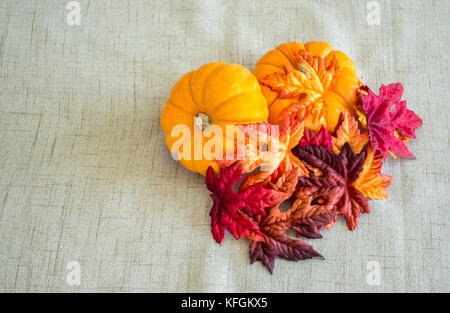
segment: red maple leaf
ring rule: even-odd
[[[256,260],[261,261],[266,268],[272,273],[274,266],[274,262],[277,256],[288,260],[295,261],[309,259],[315,257],[323,258],[318,252],[314,250],[312,246],[300,240],[292,239],[287,236],[284,233],[281,237],[273,236],[264,236],[264,241],[253,241],[251,242],[249,251],[252,265]]]
[[[264,240],[251,241],[250,252],[251,263],[257,261],[261,261],[272,274],[274,266],[274,261],[278,257],[293,261],[303,260],[315,257],[322,257],[311,245],[300,240],[293,239],[288,236],[286,232],[290,229],[296,231],[298,235],[309,238],[320,238],[319,229],[333,221],[338,213],[334,208],[337,202],[341,198],[332,193],[324,194],[319,190],[305,190],[295,189],[300,175],[300,169],[289,157],[282,162],[281,166],[262,182],[264,187],[273,189],[286,194],[285,200],[289,201],[290,205],[290,209],[284,212],[280,210],[281,201],[274,206],[266,210],[266,215],[262,215],[256,216],[254,220],[257,224]]]
[[[364,196],[353,184],[358,178],[363,168],[366,154],[365,149],[359,154],[355,154],[349,144],[345,143],[338,155],[322,146],[297,146],[292,152],[301,160],[310,166],[319,170],[321,175],[311,173],[310,177],[299,177],[297,186],[300,187],[314,190],[318,188],[329,194],[339,194],[340,196],[335,209],[344,216],[349,229],[352,230],[357,226],[360,213],[369,213],[370,209],[367,200]]]
[[[399,156],[409,157],[416,158],[408,149],[405,143],[394,134],[396,129],[400,134],[409,138],[415,138],[414,132],[418,127],[422,126],[422,119],[411,110],[406,109],[406,101],[400,101],[404,90],[400,83],[380,87],[379,96],[376,95],[366,86],[362,88],[361,96],[363,108],[367,116],[367,124],[370,140],[374,150],[382,152],[383,158],[386,158],[390,150]]]
[[[322,238],[320,231],[322,228],[334,223],[340,213],[335,209],[342,196],[343,190],[340,188],[321,188],[307,186],[309,187],[299,187],[293,195],[294,202],[292,206],[296,208],[296,213],[292,215],[292,229],[297,233],[297,237],[304,237],[312,239],[317,239]]]
[[[312,145],[317,146],[323,146],[330,150],[331,150],[332,139],[330,134],[326,128],[322,125],[320,130],[317,134],[313,131],[308,128],[305,128],[303,136],[300,140],[298,144],[301,146],[308,146]]]
[[[210,212],[211,220],[211,230],[215,240],[220,244],[224,236],[225,229],[237,239],[246,237],[250,239],[257,240],[262,239],[258,226],[253,223],[251,217],[257,215],[265,215],[264,208],[273,206],[276,203],[281,202],[285,195],[274,190],[263,188],[261,183],[250,187],[239,194],[231,189],[237,182],[241,180],[243,171],[241,166],[236,165],[228,167],[222,167],[220,177],[217,177],[212,167],[208,168],[206,176],[206,184],[214,203]]]

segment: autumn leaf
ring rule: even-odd
[[[291,148],[298,144],[298,140],[303,134],[303,123],[299,122],[293,117],[297,112],[296,111],[285,112],[283,121],[280,121],[281,126],[275,125],[271,125],[267,123],[240,125],[237,127],[246,135],[246,145],[238,146],[234,156],[228,156],[223,160],[217,161],[224,167],[229,167],[235,164],[243,169],[243,173],[253,172],[258,169],[261,171],[257,174],[248,177],[253,177],[253,185],[256,181],[260,182],[271,175],[274,171],[280,168],[280,164],[288,159],[292,160],[296,164],[302,175],[307,175],[307,170],[302,162],[298,161],[290,152]],[[249,187],[249,182],[244,181],[242,186]],[[265,146],[265,150],[260,148]]]
[[[380,151],[375,152],[369,143],[367,150],[366,157],[361,174],[360,172],[359,178],[355,181],[354,185],[364,196],[373,200],[388,198],[386,189],[390,184],[392,177],[390,176],[381,174],[382,161],[383,161]],[[368,132],[361,134],[356,120],[348,111],[344,111],[341,115],[338,125],[335,131],[336,135],[332,137],[333,144],[332,146],[333,150],[337,155],[341,150],[342,146],[347,142],[355,152],[359,153],[369,141]]]
[[[206,178],[206,184],[214,203],[210,212],[211,220],[211,230],[215,240],[220,244],[224,236],[225,229],[237,239],[246,237],[256,239],[261,238],[261,234],[257,226],[246,216],[247,214],[258,215],[265,215],[264,208],[269,207],[281,201],[284,195],[274,190],[263,188],[261,184],[257,184],[240,193],[234,192],[232,188],[242,177],[242,169],[238,166],[233,166],[229,167],[222,167],[220,177],[217,177],[212,167],[208,167]]]
[[[306,75],[309,80],[313,83],[320,82],[322,92],[327,92],[335,79],[335,75],[339,73],[339,68],[338,61],[334,55],[327,63],[325,59],[319,56],[315,56],[306,50],[298,50],[294,52],[294,56],[296,60],[298,69],[304,74]]]
[[[294,155],[311,166],[317,168],[321,171],[322,175],[312,175],[309,177],[299,177],[298,187],[310,188],[315,187],[323,189],[327,191],[333,190],[334,194],[342,192],[340,199],[336,206],[336,210],[343,215],[346,220],[348,228],[352,230],[356,227],[361,213],[369,213],[370,209],[367,200],[364,196],[353,184],[358,178],[363,168],[366,153],[364,150],[359,154],[355,154],[349,144],[345,143],[338,155],[321,146],[305,146],[307,147],[297,146],[293,151]]]
[[[280,210],[281,201],[271,208],[266,209],[266,216],[259,215],[255,217],[255,222],[258,226],[264,240],[253,240],[250,246],[250,255],[252,263],[258,260],[262,262],[272,274],[275,259],[278,257],[295,261],[321,256],[312,246],[302,241],[289,238],[285,233],[291,228],[301,236],[309,238],[321,238],[319,230],[324,226],[332,222],[338,213],[335,209],[335,205],[340,199],[342,193],[332,192],[325,194],[317,188],[301,189],[296,188],[300,175],[300,171],[295,162],[287,158],[281,163],[279,168],[261,182],[264,188],[269,188],[285,194],[284,201],[293,201],[289,210],[284,212]]]
[[[243,181],[240,187],[241,192],[245,191],[246,189],[259,183],[265,188],[276,190],[285,194],[285,198],[289,198],[293,193],[295,191],[298,179],[301,174],[302,170],[297,166],[297,163],[292,160],[290,156],[288,156],[281,162],[278,168],[274,171],[270,173],[265,171],[253,174],[246,177]]]
[[[336,207],[340,200],[345,189],[330,185],[330,189],[324,186],[320,187],[314,186],[307,186],[299,187],[293,195],[294,201],[291,210],[295,212],[291,214],[292,223],[292,227],[299,236],[314,239],[322,238],[320,231],[322,228],[334,223],[339,214]]]
[[[244,173],[253,172],[257,167],[264,166],[269,169],[276,169],[285,156],[289,139],[289,132],[282,130],[277,126],[266,123],[257,123],[259,124],[237,125],[237,127],[242,133],[244,137],[243,144],[236,145],[234,155],[225,156],[224,160],[218,160],[219,164],[225,167],[228,167],[236,163],[241,167]]]
[[[367,125],[371,144],[376,151],[380,151],[383,157],[386,158],[390,150],[399,156],[416,158],[408,149],[405,143],[394,134],[396,129],[400,134],[410,138],[415,138],[415,130],[422,125],[422,119],[412,111],[406,108],[406,101],[401,101],[403,90],[401,83],[397,83],[381,87],[378,96],[373,93],[367,86],[363,87],[360,94],[363,108],[366,114]]]
[[[308,146],[312,145],[317,146],[323,146],[330,150],[332,149],[332,138],[330,134],[326,128],[322,125],[320,131],[316,133],[308,128],[305,128],[303,136],[300,140],[298,144],[298,145],[303,146]]]
[[[308,118],[308,122],[311,128],[319,130],[321,125],[328,125],[327,106],[326,101],[330,87],[332,86],[339,69],[338,63],[335,57],[326,62],[324,58],[311,55],[307,50],[299,50],[294,53],[296,63],[296,67],[289,65],[284,66],[284,73],[277,72],[260,79],[260,83],[274,91],[279,92],[279,99],[295,99],[294,103],[301,104],[303,111]]]
[[[255,241],[251,242],[249,250],[252,265],[256,261],[261,261],[268,270],[273,274],[274,262],[277,256],[287,260],[296,261],[308,259],[315,257],[323,258],[318,252],[314,250],[312,246],[300,240],[291,239],[286,234],[279,236],[264,236],[264,241]]]
[[[314,99],[318,99],[323,91],[319,77],[316,74],[312,80],[308,78],[306,73],[298,70],[289,65],[284,67],[286,73],[275,73],[267,76],[261,80],[261,84],[270,87],[272,90],[280,92],[279,99],[295,99],[305,93],[312,97]],[[311,70],[312,73],[314,70]]]
[[[276,257],[294,261],[302,260],[317,257],[323,258],[312,246],[300,240],[296,240],[288,237],[286,233],[291,228],[301,236],[309,238],[321,238],[319,231],[322,227],[332,222],[336,217],[338,213],[334,208],[340,197],[338,193],[331,192],[322,196],[323,191],[316,188],[306,190],[299,190],[297,195],[293,197],[296,199],[289,210],[285,212],[281,212],[278,205],[268,210],[267,216],[258,216],[257,221],[263,237],[262,241],[253,241],[250,246],[250,255],[252,264],[259,259],[268,269],[272,274]]]
[[[367,131],[361,134],[359,128],[357,120],[351,114],[347,109],[341,113],[335,132],[336,134],[332,138],[332,149],[334,153],[339,154],[342,147],[345,143],[348,143],[355,153],[359,153],[369,141],[369,139]]]
[[[380,151],[375,152],[371,146],[369,145],[367,149],[367,153],[366,158],[363,169],[358,178],[354,183],[354,185],[364,196],[373,200],[377,200],[381,199],[388,198],[388,195],[386,190],[389,186],[392,180],[392,176],[386,175],[381,174],[381,171],[383,158]]]

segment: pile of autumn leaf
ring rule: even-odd
[[[413,111],[406,109],[406,102],[401,100],[403,89],[401,83],[381,87],[378,96],[366,86],[360,87],[357,104],[353,112],[344,110],[334,131],[330,133],[324,126],[317,133],[305,127],[305,121],[311,113],[308,109],[308,95],[303,96],[284,114],[279,139],[280,149],[269,158],[275,163],[274,170],[254,173],[261,163],[260,159],[245,158],[239,161],[223,161],[219,177],[210,166],[206,176],[206,183],[214,203],[210,213],[213,238],[220,244],[226,230],[237,239],[246,238],[250,241],[250,257],[252,263],[259,260],[272,272],[276,257],[296,261],[322,256],[310,245],[299,239],[292,238],[285,233],[289,230],[294,230],[298,237],[317,239],[322,237],[320,231],[324,228],[330,229],[341,215],[351,231],[357,226],[360,214],[370,212],[369,199],[373,200],[387,198],[387,189],[393,177],[381,174],[382,163],[389,154],[393,157],[414,157],[405,144],[408,140],[415,137],[414,130],[422,125],[422,121]],[[262,83],[274,89],[278,88],[269,79]],[[290,205],[288,210],[280,209],[282,202],[286,202]],[[298,138],[292,144],[292,138]]]

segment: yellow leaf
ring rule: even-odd
[[[385,175],[381,174],[382,160],[383,162],[382,154],[378,151],[374,152],[373,148],[369,144],[367,151],[365,162],[363,168],[363,170],[360,174],[358,179],[354,183],[354,185],[364,196],[373,200],[377,200],[387,198],[388,196],[386,189],[390,184],[392,179],[392,176]]]
[[[364,147],[369,141],[368,132],[360,133],[358,123],[351,113],[346,109],[342,114],[336,130],[336,136],[332,136],[332,149],[334,153],[338,154],[345,143],[348,142],[351,147],[356,154],[359,154]]]
[[[270,108],[271,120],[277,119],[279,114],[285,113],[284,109],[293,105],[301,105],[307,113],[306,125],[313,130],[319,130],[322,125],[326,126],[330,130],[334,130],[338,119],[339,113],[346,105],[344,99],[335,92],[330,91],[334,83],[339,72],[339,66],[335,55],[328,61],[321,57],[311,55],[307,50],[294,51],[295,65],[284,65],[284,73],[280,72],[276,72],[259,79],[261,84],[279,93],[278,98],[277,106]]]

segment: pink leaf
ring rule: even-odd
[[[417,128],[422,126],[422,120],[413,111],[406,109],[406,101],[401,101],[403,90],[401,83],[387,85],[380,88],[379,96],[375,95],[367,86],[363,87],[361,95],[364,110],[367,116],[367,125],[369,132],[370,141],[374,149],[381,152],[385,159],[391,149],[397,156],[411,157],[415,157],[408,149],[405,143],[394,134],[396,129],[400,134],[409,138],[416,138],[414,133]]]

